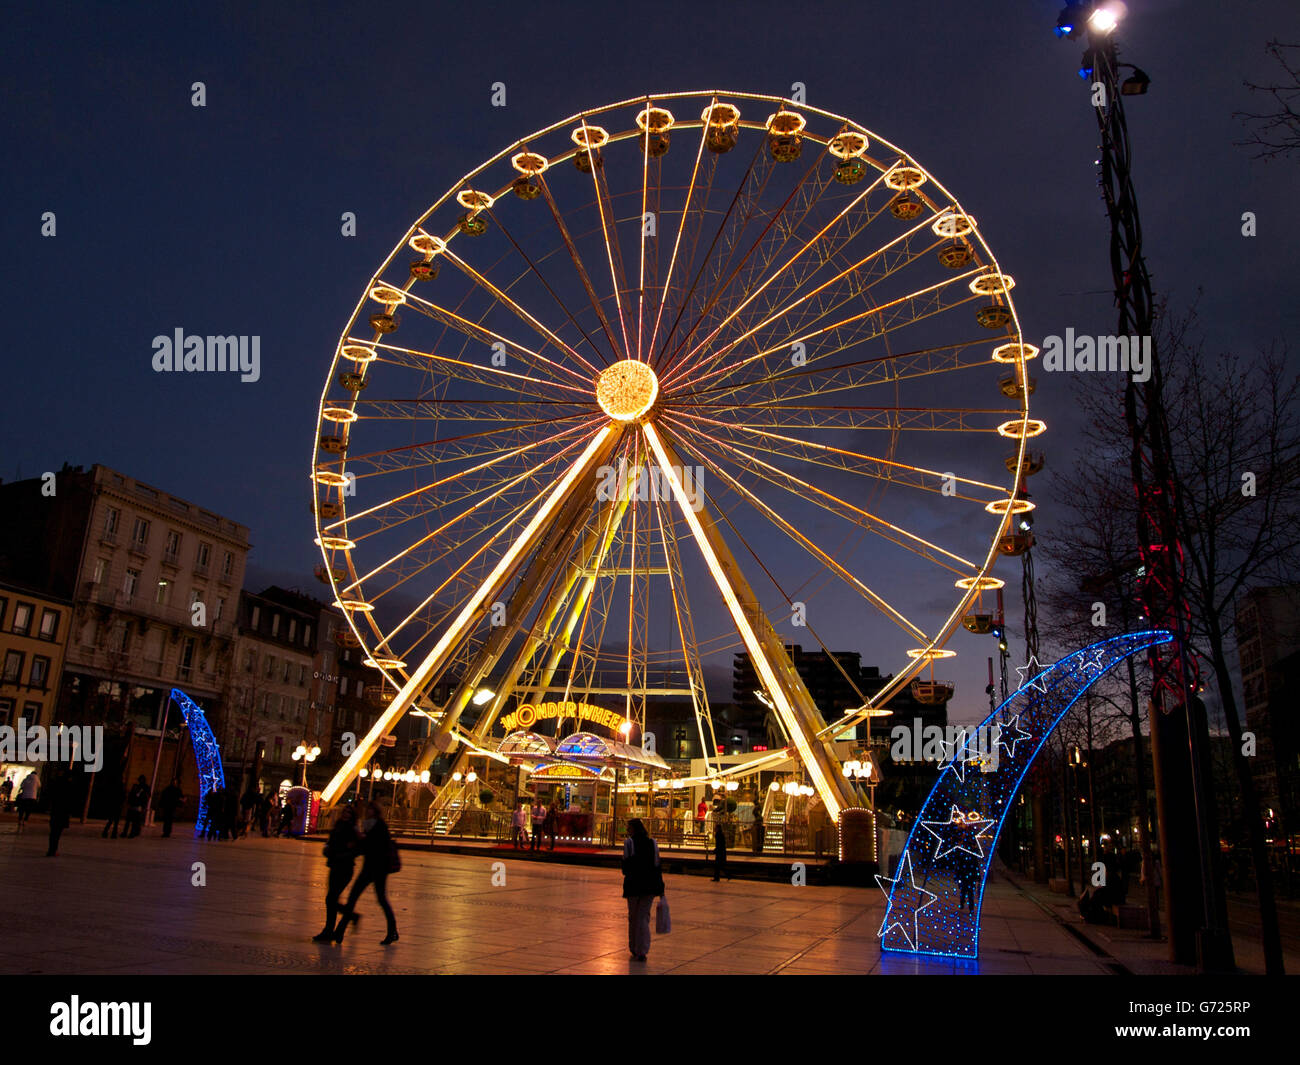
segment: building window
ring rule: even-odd
[[[110,540],[115,539],[118,527],[120,512],[114,508],[109,508],[106,514],[104,532],[105,538]]]
[[[179,668],[179,674],[182,680],[186,680],[190,679],[193,666],[195,643],[194,637],[186,637],[182,649]]]
[[[40,703],[36,702],[24,702],[24,714],[28,720],[34,721],[39,720],[42,708]]]
[[[283,683],[290,683],[292,664],[287,658],[283,664],[282,674],[281,678]]]
[[[6,653],[2,678],[4,683],[16,685],[20,682],[25,656],[22,652],[11,650]]]
[[[159,580],[157,585],[156,598],[156,603],[163,606],[167,603],[170,586],[170,582],[163,580]]]
[[[139,549],[145,549],[148,545],[150,529],[150,521],[143,518],[136,518],[134,524],[132,536],[132,542],[135,547]]]
[[[11,721],[13,709],[13,701],[9,699],[0,699],[0,726],[10,725]]]
[[[109,566],[108,560],[100,558],[96,560],[93,572],[92,583],[98,585],[103,583]]]
[[[181,533],[174,530],[169,530],[167,537],[165,551],[165,560],[169,562],[176,562],[180,553],[181,541]]]
[[[189,607],[192,609],[197,604],[202,602],[203,589],[197,588],[192,588],[190,594]]]
[[[271,697],[270,693],[263,693],[262,700],[261,713],[265,716],[269,716],[270,708],[270,703]]]
[[[348,693],[348,684],[349,678],[343,676],[339,681],[339,692],[341,696],[346,696]]]
[[[304,664],[299,666],[298,682],[299,686],[306,686],[306,668]]]
[[[278,636],[280,627],[281,615],[277,612],[272,616],[271,635],[274,637]]]
[[[297,625],[297,618],[290,618],[288,624],[287,639],[292,642],[296,637]]]
[[[222,571],[223,576],[230,578],[233,573],[233,554],[227,550],[224,555]]]
[[[123,585],[123,590],[124,596],[128,602],[132,601],[136,594],[140,576],[140,571],[133,569],[127,569]]]
[[[195,563],[196,569],[206,570],[209,564],[211,551],[211,545],[205,542],[200,542],[196,554],[196,559]]]
[[[129,631],[126,623],[124,622],[112,628],[109,640],[111,651],[116,654],[123,654],[127,651],[129,640]]]
[[[250,673],[254,671],[256,663],[256,652],[251,649],[245,650],[244,667],[244,671]]]
[[[33,604],[18,601],[15,605],[12,624],[12,630],[15,634],[25,636],[30,633],[31,624],[34,608]]]
[[[44,656],[34,655],[32,661],[30,676],[30,686],[35,688],[46,689],[49,673],[50,659]]]
[[[219,621],[222,617],[226,600],[225,598],[219,597],[216,602],[216,607],[214,620]]]
[[[359,681],[358,680],[356,687],[355,696],[358,698],[362,698],[364,695],[364,683]]]
[[[273,677],[275,665],[275,657],[272,655],[267,655],[266,660],[265,678],[269,678]]]
[[[310,646],[311,640],[311,635],[312,627],[310,623],[304,624],[303,641],[304,646]]]
[[[40,638],[53,641],[56,637],[59,625],[60,615],[58,611],[46,609],[43,613],[40,625]]]
[[[250,622],[250,627],[255,630],[258,629],[260,621],[260,607],[257,605],[253,605],[251,609]]]

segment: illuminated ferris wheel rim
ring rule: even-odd
[[[704,129],[720,113],[737,129],[772,133],[788,126],[803,139],[824,146],[835,157],[858,156],[884,176],[899,175],[892,188],[919,190],[924,183],[941,192],[951,206],[939,211],[926,189],[918,194],[936,211],[935,234],[969,221],[969,228],[956,231],[967,240],[978,243],[989,269],[971,282],[972,293],[981,281],[1005,303],[1013,331],[991,357],[994,361],[1012,363],[1026,378],[1025,361],[1037,352],[1024,341],[1007,278],[977,226],[942,183],[891,142],[863,126],[833,112],[773,95],[715,90],[698,90],[636,97],[581,111],[520,139],[462,177],[410,227],[366,285],[339,340],[318,408],[318,436],[355,420],[356,396],[350,409],[328,402],[331,385],[342,361],[354,361],[361,331],[353,328],[380,289],[398,305],[415,282],[414,276],[400,287],[382,280],[405,249],[416,247],[437,256],[454,250],[458,231],[454,226],[441,236],[425,228],[431,216],[454,200],[469,212],[487,209],[510,188],[510,181],[492,193],[474,189],[475,180],[488,169],[510,159],[518,175],[538,174],[574,156],[641,136],[648,124],[651,132]],[[354,636],[369,653],[368,663],[398,689],[411,680],[404,661],[378,646],[382,635],[358,624],[358,613],[374,624],[370,605],[361,597],[350,599],[336,578],[335,554],[342,549],[353,588],[359,583],[349,550],[356,544],[346,536],[348,516],[328,523],[316,512],[316,531],[332,589]],[[948,618],[886,690],[876,696],[878,706],[934,660],[980,592],[993,587],[990,571],[999,554],[998,545],[1017,513],[1018,473],[1005,498],[991,500],[986,510],[1000,518],[987,553],[975,573],[956,582],[964,593]],[[648,367],[632,399],[601,397],[601,387],[613,367],[608,367],[591,382],[591,397],[610,425],[628,427],[654,420],[653,409],[664,385]],[[998,433],[1017,441],[1016,469],[1024,465],[1028,439],[1043,428],[1028,417],[1028,392],[1020,397],[1019,417],[1004,422]],[[610,133],[590,120],[618,110],[641,106],[633,128]],[[540,155],[532,145],[570,127],[573,147],[550,157]],[[697,119],[692,107],[663,126],[661,116],[674,101],[709,101]],[[821,134],[809,129],[804,115],[815,115],[839,125],[838,134]],[[775,111],[762,120],[751,118],[733,102],[770,104]],[[312,480],[330,487],[329,472],[314,452]],[[890,167],[875,160],[881,146],[900,158]],[[847,717],[826,727],[826,733],[843,729]],[[384,348],[379,338],[369,342],[372,350]],[[636,357],[621,362],[644,365]]]

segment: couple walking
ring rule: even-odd
[[[341,943],[348,925],[360,920],[354,909],[356,902],[367,886],[374,885],[376,897],[387,921],[387,936],[380,944],[386,946],[399,941],[394,913],[385,893],[388,875],[401,869],[398,850],[385,821],[380,804],[372,801],[364,805],[364,817],[358,829],[356,808],[350,803],[340,809],[324,850],[329,872],[326,900],[326,925],[312,940],[319,943]],[[340,908],[338,900],[352,878],[358,856],[362,859],[362,871],[353,884],[346,902]]]

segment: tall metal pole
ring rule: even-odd
[[[149,796],[146,804],[144,824],[150,827],[153,823],[153,809],[152,800],[156,787],[156,783],[165,737],[171,702],[170,691],[163,696],[164,702],[164,710],[159,740],[154,764]]]

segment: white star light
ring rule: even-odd
[[[966,757],[970,737],[969,733],[962,731],[960,739],[949,740],[943,739],[938,740],[945,752],[945,758],[939,763],[938,770],[941,775],[948,768],[952,769],[960,782],[964,784],[967,765],[973,760]]]
[[[912,950],[916,950],[919,939],[918,918],[919,912],[935,901],[939,895],[929,892],[915,882],[909,850],[904,852],[897,876],[891,879],[876,875],[877,884],[887,897],[886,910],[878,936],[883,939],[895,926],[899,929]],[[918,906],[913,903],[909,906],[903,900],[896,901],[890,898],[890,891],[884,884],[896,885],[906,877],[916,897],[929,896],[925,902]],[[891,920],[891,913],[897,909],[910,909],[912,929],[910,937],[904,921],[897,918]]]
[[[1030,739],[1032,734],[1024,731],[1019,724],[1021,715],[1017,714],[999,726],[999,733],[997,745],[1005,748],[1011,758],[1015,758],[1015,746],[1019,741]],[[1012,737],[1009,742],[1006,738],[1009,734]]]
[[[928,821],[919,822],[922,826],[939,840],[934,858],[939,859],[956,850],[962,851],[974,857],[981,858],[985,856],[979,839],[995,821],[981,818],[974,810],[971,817],[965,816],[955,804],[950,810],[950,817],[946,822]],[[975,845],[975,851],[965,844],[966,839]],[[932,826],[936,826],[944,831],[938,831]]]
[[[1092,659],[1083,661],[1080,667],[1086,672],[1094,672],[1099,675],[1104,669],[1102,661],[1105,654],[1105,646],[1096,648]]]
[[[1016,671],[1020,674],[1021,682],[1018,690],[1023,690],[1027,688],[1033,688],[1045,694],[1047,690],[1045,676],[1046,671],[1051,668],[1051,664],[1040,664],[1035,655],[1031,655],[1028,662],[1025,666],[1016,666]]]

